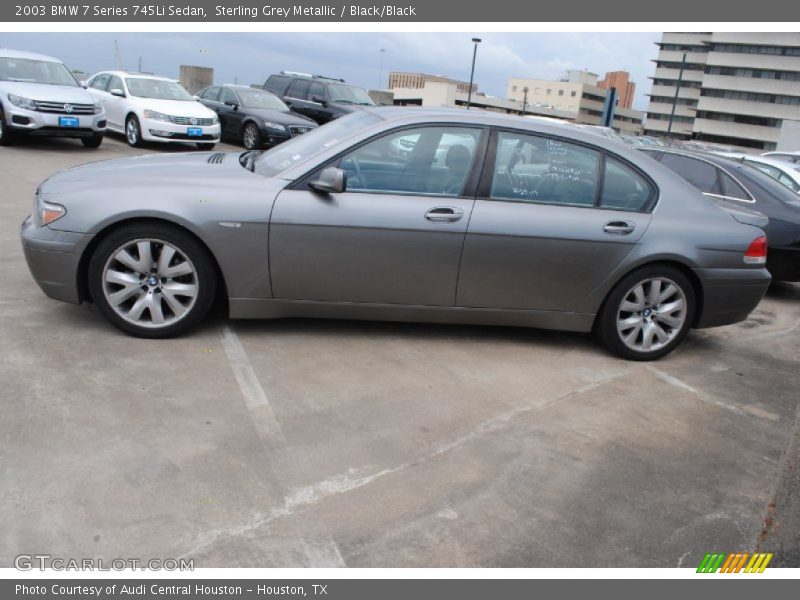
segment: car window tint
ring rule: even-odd
[[[218,101],[219,99],[220,88],[216,86],[208,88],[201,93],[200,97],[207,100],[214,101]]]
[[[640,211],[646,209],[649,203],[652,192],[651,187],[643,177],[631,168],[610,157],[606,159],[602,190],[600,200],[600,207],[634,211]]]
[[[721,195],[722,192],[717,173],[717,168],[712,164],[690,157],[666,153],[661,158],[662,163],[677,173],[702,192],[707,193]]]
[[[494,199],[582,206],[592,206],[594,202],[600,152],[577,145],[553,139],[520,133],[500,132],[497,139],[496,157],[490,195]]]
[[[347,173],[347,191],[413,194],[449,197],[459,196],[463,193],[481,133],[480,129],[453,127],[428,127],[400,131],[379,138],[342,157],[338,165]]]
[[[309,99],[313,100],[316,98],[324,99],[325,93],[324,87],[321,83],[317,82],[313,82],[310,87],[309,94]]]
[[[795,181],[782,172],[778,178],[778,181],[793,191],[797,192],[800,188],[800,187]]]
[[[720,171],[719,173],[722,190],[722,194],[727,197],[742,200],[751,200],[751,198],[741,185],[740,185],[731,177],[727,173]]]
[[[220,101],[228,105],[232,105],[239,104],[235,95],[230,89],[226,88],[222,88],[220,97]]]
[[[307,98],[311,82],[307,80],[297,79],[288,90],[287,95],[289,97],[303,100]]]
[[[781,175],[781,171],[776,168],[766,164],[749,161],[745,161],[748,165],[753,167],[759,170],[774,179],[778,179]]]
[[[102,90],[106,90],[108,82],[111,76],[107,74],[102,74],[95,77],[92,81],[90,87],[94,89]]]
[[[124,91],[123,83],[120,77],[115,76],[111,76],[108,83],[107,90],[119,90]]]
[[[268,78],[264,88],[280,96],[286,92],[288,86],[291,80],[288,76],[273,75]]]

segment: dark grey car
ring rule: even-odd
[[[33,213],[21,227],[25,254],[33,276],[48,296],[69,302],[94,301],[113,324],[131,334],[147,337],[174,336],[197,324],[207,312],[218,289],[225,295],[232,318],[322,317],[526,326],[595,333],[613,352],[630,359],[655,359],[673,350],[690,328],[724,325],[743,320],[759,302],[769,284],[763,216],[725,211],[656,161],[622,144],[571,127],[475,111],[378,108],[356,112],[265,152],[191,154],[129,158],[81,166],[54,175],[38,187]]]

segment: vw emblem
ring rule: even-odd
[[[73,111],[73,107],[71,104],[67,103],[68,104],[64,104],[63,109],[65,113],[72,113]]]
[[[197,118],[192,117],[190,120],[190,122],[192,125],[196,125],[198,121]]]

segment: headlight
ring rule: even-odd
[[[286,131],[286,127],[283,125],[278,123],[267,121],[266,120],[264,124],[267,128],[274,129],[280,131]]]
[[[61,205],[43,201],[37,193],[34,202],[34,208],[33,215],[34,224],[40,227],[45,226],[63,217],[67,212],[65,207]]]
[[[93,106],[94,115],[95,114],[100,114],[103,110],[103,108],[101,104],[99,103],[95,103]]]
[[[219,123],[219,119],[217,115],[216,114],[212,116],[212,125],[220,124]]]
[[[170,121],[169,116],[159,112],[151,110],[144,110],[144,117],[150,119],[162,121]]]
[[[33,100],[29,99],[25,97],[19,96],[12,94],[8,94],[8,100],[13,104],[18,107],[30,110],[38,110],[38,104]]]

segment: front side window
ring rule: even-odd
[[[605,163],[605,169],[599,207],[630,211],[641,211],[647,208],[650,202],[652,191],[650,186],[642,176],[626,165],[615,159],[608,157]]]
[[[124,92],[124,90],[121,78],[116,76],[113,76],[109,79],[108,88],[109,91],[114,90],[119,90]]]
[[[600,159],[600,152],[574,144],[544,137],[520,133],[500,132],[497,137],[496,157],[490,193],[492,199],[577,206],[593,206]]]
[[[221,102],[227,105],[232,106],[237,105],[238,103],[236,96],[230,89],[226,88],[222,88],[221,97]]]
[[[413,194],[448,197],[459,197],[464,191],[481,135],[481,129],[456,127],[423,127],[404,130],[386,135],[369,142],[341,158],[339,165],[347,174],[347,190],[358,192]]]
[[[206,88],[206,89],[200,93],[199,97],[206,100],[213,101],[218,101],[219,97],[220,88],[215,86]]]

